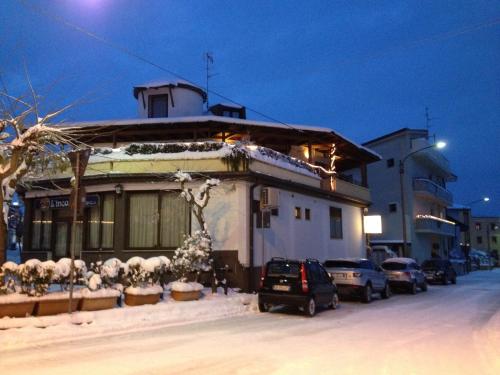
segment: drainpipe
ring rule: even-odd
[[[254,261],[254,214],[253,210],[254,190],[259,184],[257,180],[251,185],[249,193],[250,206],[249,215],[249,250],[250,264],[248,284],[250,292],[254,290],[254,279],[253,275]]]

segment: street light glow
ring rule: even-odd
[[[491,199],[488,197],[484,197],[483,200],[485,202],[487,202]]]
[[[447,142],[441,141],[440,141],[436,143],[436,148],[441,149],[445,148],[447,144],[445,143]]]

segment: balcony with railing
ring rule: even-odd
[[[415,232],[421,234],[433,234],[445,236],[455,236],[455,223],[447,220],[443,219],[430,215],[417,215],[415,219]]]
[[[332,191],[347,196],[367,202],[371,202],[371,197],[369,189],[358,184],[346,181],[342,179],[337,176],[331,182],[330,178],[323,178],[321,182],[321,187],[326,190]]]
[[[413,189],[415,193],[424,197],[432,199],[442,201],[443,205],[448,206],[452,204],[453,200],[452,193],[443,187],[431,180],[423,178],[415,178],[413,182]]]

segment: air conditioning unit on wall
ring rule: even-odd
[[[279,204],[279,193],[278,189],[269,187],[264,187],[261,191],[260,202],[260,206],[261,210],[268,209],[278,208]]]

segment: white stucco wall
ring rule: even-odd
[[[255,228],[254,257],[254,266],[260,266],[274,256],[296,259],[315,258],[321,261],[329,258],[348,257],[366,257],[365,245],[362,227],[362,212],[361,208],[282,190],[279,190],[279,216],[271,216],[271,228]],[[330,239],[330,224],[329,207],[337,207],[342,209],[343,239]],[[294,215],[295,207],[301,207],[302,219],[296,219]],[[305,208],[311,209],[311,220],[305,220]]]
[[[165,94],[169,95],[168,106],[168,117],[197,116],[203,115],[203,97],[198,93],[189,89],[178,87],[163,87],[158,89],[150,88],[139,93],[137,101],[139,118],[148,118],[148,113],[149,95],[160,95]],[[173,97],[174,106],[172,106],[172,102],[170,95],[174,96]],[[142,97],[144,94],[144,102]]]

